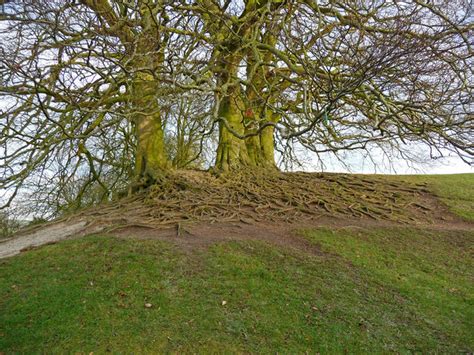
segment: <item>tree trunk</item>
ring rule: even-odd
[[[246,140],[246,144],[252,167],[253,166],[265,168],[276,168],[274,157],[274,126],[267,126],[259,131],[259,130],[266,122],[272,122],[272,111],[264,108],[264,119],[257,120],[255,116],[247,117],[247,126],[246,134],[257,133],[256,135],[250,137]],[[253,114],[253,110],[248,110],[247,113]],[[256,122],[260,122],[258,126]]]
[[[265,162],[265,166],[273,168],[276,168],[274,153],[274,126],[267,126],[260,132],[260,141],[262,158]],[[273,112],[267,108],[265,110],[265,120],[264,124],[268,122],[276,123]]]
[[[258,134],[251,136],[244,140],[236,136],[233,131],[241,136],[258,132],[257,120],[253,117],[246,117],[242,114],[240,100],[228,97],[222,101],[219,111],[219,117],[226,120],[228,125],[232,131],[230,131],[224,122],[220,122],[219,129],[219,140],[215,168],[221,171],[227,171],[244,167],[251,168],[265,168],[276,169],[274,154],[274,126],[267,126],[261,130]],[[265,119],[260,123],[274,122],[272,111],[265,108]],[[247,126],[245,128],[244,119]]]
[[[247,54],[247,80],[251,84],[247,86],[246,95],[248,107],[245,113],[246,121],[247,133],[258,133],[258,135],[250,137],[246,143],[250,157],[254,165],[258,167],[276,169],[274,154],[274,126],[266,124],[273,123],[277,123],[279,118],[271,109],[275,103],[273,98],[274,74],[271,70],[274,57],[271,52],[261,52],[257,50],[249,50]],[[266,32],[263,39],[267,44],[274,47],[276,44],[275,36],[270,32]]]
[[[135,173],[137,180],[141,180],[146,183],[150,183],[156,180],[160,176],[162,172],[170,167],[165,148],[163,126],[160,113],[160,109],[156,97],[156,85],[152,75],[144,73],[138,73],[137,78],[132,87],[134,120],[136,128],[137,146],[135,161]]]
[[[226,171],[240,168],[244,166],[254,168],[276,168],[274,157],[274,127],[268,126],[259,131],[261,125],[272,119],[272,112],[267,109],[260,90],[264,88],[267,82],[265,75],[269,70],[265,68],[260,68],[250,64],[258,61],[253,58],[254,50],[250,56],[242,46],[241,42],[249,33],[251,22],[247,22],[244,26],[237,28],[234,33],[239,33],[240,39],[233,41],[227,41],[224,48],[216,71],[219,75],[219,84],[228,88],[220,104],[219,111],[219,140],[215,168],[221,171]],[[238,75],[239,66],[245,57],[247,61],[247,80],[251,81],[253,85],[244,92],[241,87],[241,82]],[[249,8],[256,6],[259,2],[249,2],[245,4]],[[271,62],[271,55],[266,54],[265,60]],[[245,139],[238,138],[249,134],[254,134]]]
[[[224,122],[220,121],[219,124],[219,140],[216,159],[215,168],[220,171],[227,171],[239,168],[243,166],[247,166],[251,165],[245,141],[237,137],[229,130]],[[228,126],[239,135],[244,135],[245,129],[244,131],[243,119],[240,105],[239,104],[240,98],[237,96],[227,96],[221,101],[219,111],[219,116],[222,120],[226,120]]]

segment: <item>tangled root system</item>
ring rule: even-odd
[[[130,225],[151,227],[178,224],[188,221],[226,222],[237,221],[248,223],[264,221],[296,222],[300,220],[313,220],[326,216],[338,218],[366,218],[406,223],[431,220],[430,196],[424,184],[415,185],[391,180],[384,177],[342,174],[320,173],[286,173],[271,171],[234,172],[217,176],[206,172],[192,171],[176,171],[159,183],[138,194],[82,213],[105,223],[120,226]]]

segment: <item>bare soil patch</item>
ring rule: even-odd
[[[232,240],[260,240],[298,249],[319,253],[316,248],[295,235],[294,231],[300,228],[322,226],[334,228],[360,227],[365,228],[407,225],[426,228],[465,230],[473,230],[473,224],[457,218],[433,195],[428,191],[425,185],[388,181],[382,177],[357,175],[308,173],[254,173],[227,175],[218,177],[205,172],[178,171],[162,183],[134,196],[86,210],[74,215],[20,232],[15,238],[0,242],[0,258],[11,256],[28,249],[65,239],[99,232],[123,237],[167,239],[188,249],[205,247],[219,241]]]
[[[460,221],[456,223],[432,224],[403,224],[387,221],[375,221],[364,218],[349,218],[345,219],[329,218],[321,218],[317,221],[309,220],[301,221],[296,223],[286,222],[259,222],[251,223],[235,222],[211,223],[199,222],[180,224],[170,227],[163,227],[159,228],[136,226],[114,228],[113,230],[104,234],[125,238],[154,239],[168,241],[188,251],[203,249],[220,242],[233,241],[261,241],[321,256],[325,254],[314,244],[310,243],[299,235],[298,230],[322,227],[333,229],[357,229],[366,230],[372,228],[390,228],[404,226],[402,225],[435,230],[450,230],[454,231],[471,230],[474,225]]]

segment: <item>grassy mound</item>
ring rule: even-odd
[[[287,174],[215,177],[204,173],[184,173],[144,193],[82,214],[105,224],[158,226],[189,220],[215,221],[221,220],[265,219],[267,224],[239,224],[257,235],[257,227],[266,228],[265,238],[238,238],[212,224],[201,230],[215,233],[206,243],[185,242],[200,235],[173,235],[167,239],[151,234],[141,239],[97,235],[40,247],[0,261],[0,353],[63,352],[145,352],[214,353],[243,352],[284,353],[345,352],[356,353],[415,352],[454,353],[474,351],[473,323],[474,315],[473,258],[474,232],[469,223],[411,227],[375,222],[368,228],[366,219],[346,219],[347,223],[335,223],[332,228],[323,227],[297,231],[299,235],[288,237],[267,220],[317,218],[321,213],[344,218],[361,217],[386,220],[419,221],[446,217],[426,188],[436,192],[451,210],[468,220],[473,217],[470,201],[474,201],[474,175],[423,177],[354,176],[330,174]]]
[[[466,220],[474,222],[474,174],[458,174],[454,175],[417,175],[395,176],[386,176],[387,179],[401,182],[414,183],[422,183],[444,203],[448,206],[450,211]]]

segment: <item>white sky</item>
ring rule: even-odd
[[[308,155],[303,169],[296,169],[294,170],[315,171],[335,172],[342,173],[382,174],[449,174],[474,173],[474,162],[470,165],[466,163],[456,156],[451,156],[434,160],[427,157],[419,159],[419,162],[410,161],[400,158],[391,159],[391,161],[379,154],[373,154],[373,158],[375,164],[368,158],[363,156],[362,152],[351,152],[346,155],[343,164],[331,155],[322,156],[323,166],[319,165],[314,158],[314,155]]]
[[[467,164],[457,157],[450,157],[441,159],[435,162],[429,162],[425,164],[414,164],[414,167],[407,166],[406,162],[402,160],[398,160],[393,163],[397,166],[395,171],[392,170],[394,169],[379,167],[377,171],[371,166],[359,166],[356,171],[352,170],[353,173],[365,173],[369,174],[373,173],[386,174],[447,174],[474,173],[474,167]],[[336,170],[333,172],[349,172],[346,170]]]

